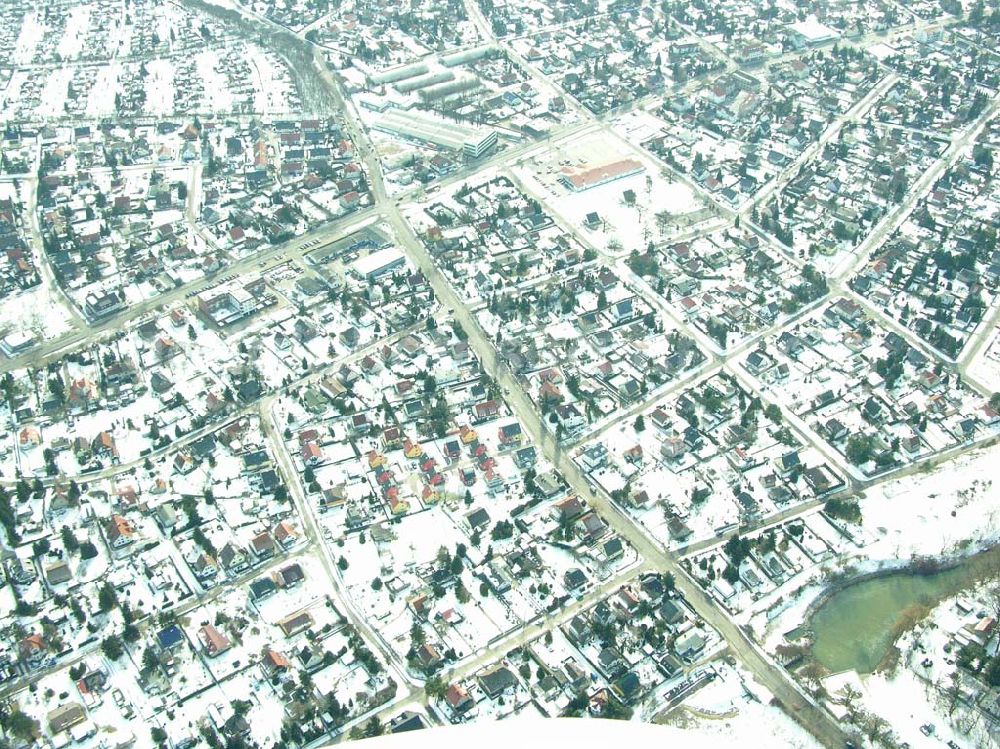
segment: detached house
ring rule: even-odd
[[[231,573],[238,573],[244,571],[250,567],[250,559],[248,555],[245,551],[231,543],[227,543],[219,553],[219,558],[224,568]]]
[[[304,463],[313,466],[322,461],[323,457],[322,451],[316,443],[311,441],[304,444],[301,449],[301,455]]]
[[[520,424],[517,422],[503,426],[498,430],[498,434],[501,445],[505,447],[512,447],[519,446],[522,441],[522,430]]]
[[[220,633],[212,624],[202,626],[199,630],[199,638],[204,648],[206,655],[210,657],[215,657],[221,654],[230,648],[230,642],[226,636]]]
[[[19,644],[18,648],[20,660],[33,669],[42,663],[47,653],[47,646],[41,634],[32,634],[22,639]]]
[[[454,714],[460,715],[466,712],[473,707],[475,703],[468,691],[462,684],[452,684],[445,693],[445,700]]]
[[[282,521],[275,527],[274,536],[278,542],[284,549],[294,545],[298,541],[299,535],[296,528],[286,521]]]
[[[262,532],[256,536],[251,541],[251,548],[255,557],[259,560],[264,560],[273,556],[275,552],[275,544],[270,534],[266,532]]]
[[[104,528],[106,537],[109,545],[114,549],[120,549],[126,547],[135,540],[136,532],[134,527],[130,521],[120,515],[112,515],[105,523]]]

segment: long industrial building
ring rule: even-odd
[[[558,179],[564,186],[575,192],[580,192],[612,182],[644,171],[644,165],[636,159],[628,158],[562,176]]]
[[[477,159],[493,150],[498,142],[498,134],[495,129],[462,124],[416,110],[402,111],[394,108],[388,110],[378,118],[374,125],[374,129],[394,135],[419,141],[450,150],[462,151],[467,158]]]

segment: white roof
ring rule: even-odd
[[[467,142],[474,145],[483,141],[495,132],[492,128],[465,125],[457,122],[416,110],[402,111],[391,107],[375,121],[375,128],[384,131],[417,139],[455,150],[461,150]]]
[[[404,257],[402,251],[396,247],[388,247],[369,254],[356,260],[353,265],[354,269],[363,276],[376,272],[387,266],[391,265]]]
[[[10,332],[4,339],[4,343],[11,348],[17,348],[28,345],[33,342],[33,335],[26,331],[19,331]]]
[[[790,25],[790,29],[810,41],[814,42],[836,38],[840,35],[836,31],[821,23],[813,17],[807,19]]]

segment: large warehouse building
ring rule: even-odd
[[[819,46],[837,40],[839,36],[838,32],[814,19],[810,18],[790,25],[788,28],[791,41],[797,49]]]
[[[353,266],[354,271],[363,279],[370,282],[405,265],[405,256],[400,249],[391,246],[371,253],[354,261]]]
[[[644,164],[635,159],[628,158],[580,171],[563,175],[558,179],[563,185],[574,192],[580,192],[606,184],[610,182],[637,174],[645,170]]]
[[[467,158],[477,159],[492,151],[498,142],[498,135],[496,129],[467,125],[437,117],[426,112],[413,110],[406,111],[390,108],[375,121],[374,129],[390,134],[419,141],[450,150],[462,151]]]

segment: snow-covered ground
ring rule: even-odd
[[[172,112],[174,107],[174,68],[171,61],[163,59],[157,59],[146,63],[147,76],[144,83],[146,92],[145,109],[152,114],[166,114]]]
[[[113,62],[108,65],[99,67],[94,84],[90,92],[87,107],[87,115],[92,116],[104,116],[116,114],[116,106],[115,97],[119,90],[119,79],[123,68],[118,62]]]
[[[286,69],[275,59],[258,47],[252,45],[246,48],[251,66],[255,74],[253,78],[254,86],[254,111],[261,114],[274,114],[286,111],[289,94],[292,90],[292,85]]]
[[[33,61],[35,50],[45,35],[47,28],[44,22],[40,20],[37,12],[30,12],[24,16],[20,33],[17,40],[17,44],[11,62],[17,65],[29,64]]]
[[[976,450],[931,472],[916,474],[888,481],[866,492],[867,496],[860,503],[864,520],[862,529],[870,541],[854,555],[845,555],[821,568],[813,568],[782,586],[783,602],[757,613],[750,624],[769,647],[780,644],[782,634],[800,625],[809,605],[824,589],[824,571],[849,568],[856,575],[887,568],[900,567],[921,556],[946,557],[966,555],[993,545],[1000,540],[1000,507],[996,502],[992,484],[999,447]]]
[[[818,746],[814,739],[780,710],[769,705],[771,694],[747,674],[725,665],[715,665],[717,678],[684,700],[683,706],[666,719],[663,729],[674,735],[664,736],[663,746],[706,747],[735,746],[784,747],[791,749],[801,749]]]
[[[207,109],[219,112],[228,112],[233,110],[234,98],[229,88],[225,75],[220,69],[220,63],[218,53],[211,49],[206,49],[195,56],[198,73],[203,81]]]
[[[971,363],[969,374],[979,379],[981,383],[995,392],[1000,391],[1000,325],[988,333],[988,342],[979,354]]]
[[[34,334],[36,341],[53,339],[68,331],[71,327],[71,316],[60,299],[57,291],[43,280],[42,284],[16,293],[4,299],[4,327],[10,330],[29,331]]]
[[[1000,510],[992,484],[1000,448],[992,447],[975,450],[930,472],[920,473],[886,482],[867,492],[868,496],[861,504],[866,526],[880,537],[868,550],[867,555],[872,560],[905,561],[917,555],[944,556],[966,553],[995,544],[1000,538]]]
[[[86,34],[90,23],[92,7],[88,5],[80,5],[70,9],[64,32],[57,47],[60,57],[65,60],[72,59],[78,56],[85,51]]]
[[[700,209],[701,203],[690,188],[682,183],[665,179],[652,159],[628,149],[606,136],[597,135],[585,139],[569,141],[514,168],[513,172],[529,191],[535,194],[572,228],[584,228],[588,214],[597,211],[600,221],[598,225],[586,228],[586,236],[595,247],[615,253],[626,253],[644,250],[650,241],[658,241],[662,234],[657,217],[658,213],[667,212],[678,221]],[[570,173],[598,168],[625,159],[635,160],[643,166],[639,172],[577,192],[569,190],[559,180]],[[634,202],[627,203],[624,196],[629,191],[634,194]]]
[[[48,73],[41,92],[40,103],[37,114],[41,116],[48,116],[57,117],[65,114],[64,108],[69,84],[73,74],[72,68],[67,67],[59,69],[55,69]]]

